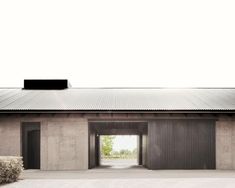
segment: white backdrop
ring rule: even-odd
[[[42,0],[38,1],[26,0],[0,0],[0,87],[13,86],[22,87],[24,78],[68,78],[74,87],[115,87],[120,86],[145,87],[149,86],[156,87],[195,87],[202,86],[231,87],[235,86],[234,70],[235,56],[235,0],[221,0],[166,0],[162,1],[138,0],[120,0],[116,1],[108,0],[80,0]]]

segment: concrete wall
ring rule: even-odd
[[[235,169],[235,121],[229,120],[221,120],[216,122],[216,168],[219,169]]]
[[[60,115],[52,116],[46,115],[42,115],[39,117],[22,116],[16,117],[8,117],[0,118],[0,155],[21,155],[21,122],[40,122],[41,126],[41,170],[79,170],[88,169],[88,122],[86,118],[76,117],[72,117],[65,115]]]
[[[20,122],[12,119],[4,120],[0,119],[0,156],[19,156],[20,154],[20,132]]]
[[[41,170],[77,170],[88,169],[88,125],[87,121],[82,119],[78,120],[74,121],[65,121],[67,120],[59,121],[52,121],[44,122],[41,128]]]

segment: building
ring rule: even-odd
[[[25,168],[31,169],[54,170],[77,170],[93,168],[99,165],[99,141],[100,135],[138,135],[138,163],[149,169],[235,169],[235,88],[202,88],[180,89],[146,88],[70,88],[67,80],[25,80],[23,88],[0,88],[0,155],[22,155],[24,160]]]

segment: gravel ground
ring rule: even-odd
[[[198,187],[203,188],[235,188],[235,171],[223,170],[157,170],[153,171],[137,166],[130,167],[125,169],[111,168],[107,167],[81,171],[51,171],[29,170],[24,171],[21,176],[19,181],[11,184],[4,185],[1,187],[12,188],[72,188],[76,187],[83,188],[144,188],[194,188]]]
[[[167,179],[80,179],[82,180],[76,179],[32,179],[22,180],[18,182],[10,184],[3,186],[9,188],[44,188],[158,188],[156,187],[163,188],[199,188],[197,187],[204,188],[235,188],[235,179],[231,178],[202,178],[204,179],[196,178],[169,178]]]

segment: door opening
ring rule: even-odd
[[[100,166],[106,168],[129,168],[138,166],[138,137],[137,135],[101,135],[100,138]]]
[[[22,127],[21,132],[22,132],[21,141],[22,154],[23,158],[24,168],[27,169],[40,169],[40,123],[35,122],[31,123],[26,122],[22,123]]]
[[[144,166],[142,167],[147,167],[147,142],[145,141],[148,133],[148,122],[121,122],[89,122],[89,134],[88,138],[89,144],[89,168],[101,167],[104,168],[120,168],[137,167]],[[112,146],[111,148],[103,146],[107,143],[110,147],[110,141]],[[110,151],[104,151],[108,149]]]

